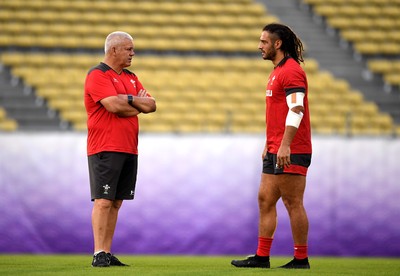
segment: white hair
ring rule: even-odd
[[[120,43],[121,41],[126,39],[133,40],[132,36],[129,34],[125,32],[120,31],[116,31],[111,33],[106,37],[104,49],[106,54],[110,48]]]

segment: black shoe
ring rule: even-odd
[[[93,256],[92,267],[109,267],[110,265],[110,260],[108,257],[107,253],[106,253],[103,251],[102,251]]]
[[[269,257],[263,257],[255,255],[251,256],[250,255],[247,259],[243,260],[232,260],[231,263],[233,265],[236,267],[251,268],[270,268],[270,264]]]
[[[116,257],[112,254],[111,253],[107,253],[107,256],[110,262],[109,263],[110,266],[130,266],[128,265],[123,263]]]
[[[279,268],[292,269],[310,269],[310,265],[308,259],[309,258],[302,259],[298,259],[294,258],[293,260],[288,263],[284,265],[279,267]]]

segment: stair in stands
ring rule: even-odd
[[[13,81],[9,72],[4,66],[0,71],[0,104],[6,111],[9,118],[15,119],[18,123],[18,129],[22,131],[56,131],[68,129],[69,125],[59,119],[58,114],[47,107],[45,102],[36,97],[33,93],[22,84],[17,82]]]

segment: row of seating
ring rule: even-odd
[[[396,87],[400,90],[400,60],[373,59],[368,61],[367,64],[368,67],[371,72],[382,75],[385,82],[389,85]]]
[[[189,39],[182,39],[171,41],[164,39],[154,41],[150,39],[141,39],[137,41],[136,51],[149,50],[156,52],[174,52],[199,53],[204,52],[213,54],[216,53],[247,53],[252,54],[257,53],[257,40],[251,41],[232,42],[230,41],[202,40],[196,42]],[[50,50],[54,48],[57,49],[75,49],[79,48],[84,49],[95,49],[101,52],[102,48],[98,46],[103,44],[105,39],[98,37],[94,38],[64,37],[46,36],[42,37],[38,37],[31,35],[24,35],[17,38],[11,36],[13,35],[0,35],[0,47],[22,47],[30,49],[40,47]]]
[[[345,29],[340,32],[341,37],[345,38],[346,40],[354,42],[363,41],[368,41],[372,43],[380,43],[389,41],[396,42],[398,46],[400,42],[400,33],[397,29],[393,29],[383,32],[382,30],[360,29],[352,29],[348,28],[350,29]]]
[[[387,5],[389,6],[395,4],[400,4],[400,0],[345,0],[347,1],[339,0],[303,0],[303,2],[304,2],[311,5],[328,4],[337,5],[344,5],[342,4],[355,5],[361,6],[370,5],[382,5],[380,6]]]
[[[140,26],[129,24],[118,24],[96,25],[96,29],[90,24],[82,24],[56,23],[49,26],[47,23],[34,23],[17,21],[5,24],[0,22],[2,29],[2,34],[7,35],[19,33],[22,34],[29,34],[41,36],[72,37],[100,37],[105,38],[104,35],[116,30],[124,30],[132,34],[135,38],[146,39],[166,38],[171,40],[184,38],[196,40],[203,39],[213,39],[220,40],[229,36],[232,39],[245,39],[254,40],[258,36],[260,31],[264,24],[278,20],[272,16],[266,16],[257,20],[256,28],[250,28],[246,26],[242,26],[235,28],[225,28],[221,26],[209,26],[206,30],[199,26],[187,26],[183,28],[178,28],[174,26],[156,26],[154,25]]]
[[[391,3],[390,5],[383,5],[381,4],[371,5],[369,1],[367,5],[365,1],[364,2],[366,5],[351,4],[346,1],[339,4],[334,4],[324,3],[319,5],[315,7],[315,10],[318,14],[329,17],[338,15],[338,14],[344,17],[359,18],[357,17],[380,18],[390,18],[397,19],[397,17],[400,12],[400,7],[395,4]]]
[[[224,71],[245,73],[251,68],[256,71],[263,70],[267,72],[273,69],[273,65],[270,61],[265,61],[260,58],[233,57],[229,58],[216,56],[209,57],[189,56],[184,57],[168,55],[164,56],[142,55],[138,54],[133,59],[131,68],[142,70],[162,70],[166,71],[185,70],[196,72],[224,72]],[[87,70],[102,61],[104,54],[84,54],[48,53],[37,52],[29,53],[21,53],[22,52],[9,52],[1,55],[1,61],[8,65],[22,67],[25,65],[28,67],[55,67],[73,71],[80,70]],[[311,74],[319,72],[318,62],[313,59],[306,59],[303,67],[306,72]]]
[[[23,0],[12,0],[3,4],[4,8],[17,10],[24,9],[28,9],[32,11],[37,11],[45,9],[63,12],[66,10],[71,11],[76,11],[85,12],[89,11],[108,12],[117,11],[121,12],[132,11],[132,10],[147,13],[152,13],[156,10],[162,13],[173,13],[178,14],[183,13],[196,14],[200,10],[212,14],[220,14],[220,10],[223,9],[226,14],[233,14],[238,15],[242,14],[243,8],[246,8],[246,13],[249,14],[258,15],[263,14],[264,5],[254,3],[250,0],[232,1],[225,0],[211,1],[146,1],[137,1],[133,2],[128,0],[122,1],[96,1],[96,2],[85,0],[74,1],[64,0],[54,0],[50,1],[44,0],[27,1]]]
[[[258,37],[261,30],[253,31],[254,36],[250,39],[238,40],[228,40],[220,38],[216,39],[205,36],[205,37],[200,36],[195,39],[188,37],[184,37],[173,39],[163,37],[155,38],[135,37],[135,45],[137,51],[141,51],[180,52],[184,52],[231,53],[245,53],[254,54],[258,52]],[[0,47],[8,48],[17,47],[22,47],[30,49],[41,47],[49,50],[54,49],[93,49],[101,51],[107,33],[102,36],[91,37],[91,36],[84,37],[71,35],[62,36],[48,35],[39,36],[31,33],[17,35],[9,33],[9,34],[2,33],[0,36]],[[125,29],[118,29],[134,34],[133,30]]]
[[[200,10],[196,15],[184,14],[180,15],[168,14],[159,14],[155,13],[148,15],[132,13],[132,16],[126,17],[121,20],[121,12],[99,14],[95,12],[89,13],[80,13],[76,12],[64,13],[58,13],[54,11],[37,11],[39,12],[29,11],[25,12],[18,10],[0,10],[0,22],[6,23],[15,21],[29,23],[33,22],[38,23],[42,22],[55,24],[68,23],[72,26],[82,24],[93,24],[97,25],[127,26],[132,25],[140,27],[150,26],[159,26],[167,21],[169,26],[178,26],[182,27],[189,26],[216,27],[214,26],[228,27],[234,27],[236,23],[241,26],[254,27],[263,27],[265,24],[264,20],[266,16],[242,15],[239,17],[232,15],[224,15],[216,16],[212,14],[202,14]]]
[[[342,19],[333,18],[330,22],[332,26],[338,27],[342,29],[340,32],[340,36],[344,39],[354,44],[354,47],[359,53],[367,55],[373,55],[377,53],[381,55],[400,55],[400,32],[398,28],[392,28],[388,30],[384,31],[380,30],[372,30],[369,28],[362,29],[356,28],[350,28],[348,27],[350,23],[342,21]],[[339,24],[347,27],[337,26]]]
[[[177,132],[198,131],[245,131],[264,132],[265,86],[272,67],[271,62],[266,62],[261,59],[237,58],[164,57],[138,56],[134,61],[131,69],[135,72],[151,94],[156,97],[158,104],[158,111],[150,116],[142,115],[142,131],[173,131]],[[387,134],[393,132],[394,126],[390,116],[380,113],[376,105],[363,99],[362,93],[352,90],[346,81],[334,78],[330,73],[319,70],[316,60],[307,59],[304,67],[308,75],[310,86],[309,95],[312,127],[316,133],[346,133],[350,130],[359,133]],[[28,84],[36,88],[37,95],[48,101],[49,106],[60,113],[63,119],[72,123],[76,130],[86,130],[86,115],[83,103],[83,85],[85,76],[88,69],[99,62],[100,56],[81,55],[80,64],[75,64],[71,58],[67,63],[69,55],[65,55],[65,59],[61,58],[62,54],[47,55],[44,63],[34,54],[26,54],[19,58],[16,53],[13,55],[1,55],[1,61],[13,68],[12,73],[22,79]],[[332,116],[332,107],[335,111]],[[375,121],[369,119],[373,117]]]

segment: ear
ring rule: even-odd
[[[282,44],[282,40],[278,39],[277,39],[274,44],[275,48],[276,50],[277,48],[277,50],[281,48]]]

